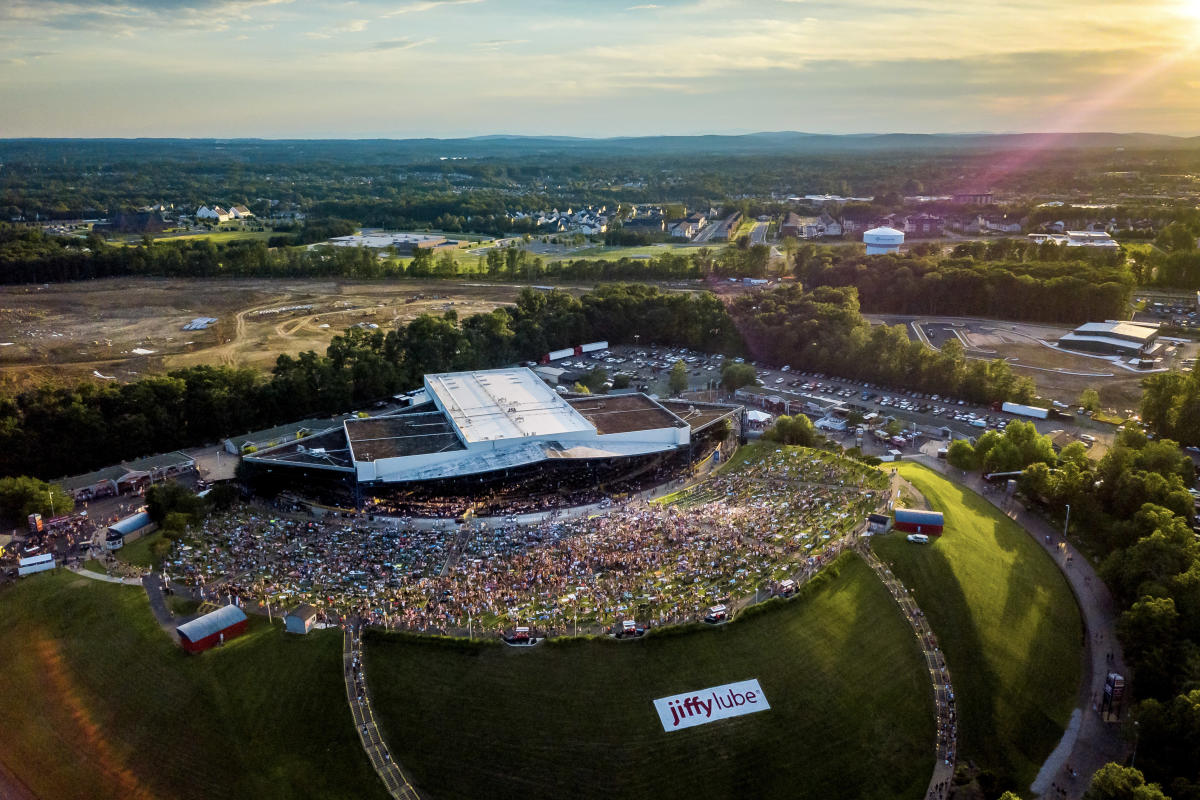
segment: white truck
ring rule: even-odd
[[[1008,402],[1002,404],[1001,410],[1008,413],[1040,419],[1047,419],[1049,415],[1049,409]]]

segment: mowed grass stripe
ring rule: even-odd
[[[251,632],[217,650],[190,657],[173,645],[151,616],[144,592],[139,588],[94,582],[63,572],[31,577],[2,595],[7,621],[0,631],[0,743],[5,763],[41,798],[294,798],[387,797],[356,739],[341,678],[341,631],[314,632],[307,637],[287,637],[264,620],[252,618]]]
[[[1021,788],[1027,787],[1058,741],[1077,698],[1081,669],[1082,627],[1078,606],[1063,575],[1037,542],[983,498],[920,465],[904,463],[898,469],[945,518],[945,534],[927,546],[913,545],[897,534],[873,540],[874,548],[915,596],[939,640],[951,669],[960,715],[959,756],[985,768],[1012,776]]]
[[[805,595],[787,603],[774,602],[729,625],[647,637],[640,641],[576,640],[519,650],[492,643],[444,642],[370,631],[364,646],[367,674],[388,742],[423,794],[431,798],[704,797],[896,798],[922,796],[934,759],[934,716],[929,676],[911,629],[882,585],[857,555],[841,558]],[[771,710],[665,734],[651,703],[655,698],[757,677]]]

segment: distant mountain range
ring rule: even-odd
[[[908,134],[902,133],[834,135],[785,131],[732,135],[660,136],[589,138],[557,136],[491,135],[464,138],[372,139],[265,139],[243,138],[219,139],[0,139],[0,161],[40,161],[48,157],[120,159],[124,157],[196,158],[219,153],[233,160],[245,158],[319,159],[403,162],[461,158],[505,158],[554,154],[590,156],[717,155],[721,156],[906,151],[997,151],[1027,149],[1086,149],[1185,150],[1200,149],[1200,138],[1140,133],[1110,133]]]

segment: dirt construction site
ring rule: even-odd
[[[515,303],[520,285],[484,285],[443,281],[355,282],[332,280],[218,280],[206,281],[136,278],[34,286],[0,287],[0,381],[6,389],[18,389],[34,383],[73,382],[82,379],[130,381],[143,374],[202,364],[243,365],[269,371],[280,353],[294,355],[310,349],[322,354],[333,336],[356,324],[386,330],[425,313],[439,315],[453,309],[460,317]],[[184,330],[184,326],[201,317],[216,320],[200,330]]]
[[[952,339],[958,339],[969,359],[1005,359],[1017,374],[1033,379],[1043,396],[1073,404],[1084,389],[1093,388],[1099,392],[1102,405],[1122,414],[1135,413],[1140,401],[1142,380],[1149,372],[1129,369],[1109,359],[1060,349],[1050,346],[1071,329],[1065,327],[975,319],[895,317],[875,317],[889,324],[904,324],[911,338],[938,349]],[[1196,355],[1196,344],[1169,344],[1164,349],[1160,369],[1177,363],[1179,359]]]

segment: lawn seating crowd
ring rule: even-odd
[[[427,633],[501,632],[519,624],[533,626],[540,636],[573,632],[600,632],[618,620],[634,618],[654,626],[700,620],[708,605],[769,590],[784,578],[808,576],[841,552],[850,537],[886,497],[886,476],[860,463],[820,451],[792,449],[768,452],[734,472],[710,476],[687,491],[652,503],[630,500],[612,503],[605,513],[567,519],[555,515],[540,524],[444,525],[419,529],[399,519],[399,529],[357,520],[315,520],[244,510],[209,519],[191,543],[174,548],[167,569],[174,576],[213,593],[281,604],[310,602],[332,620],[355,614],[367,623]]]

